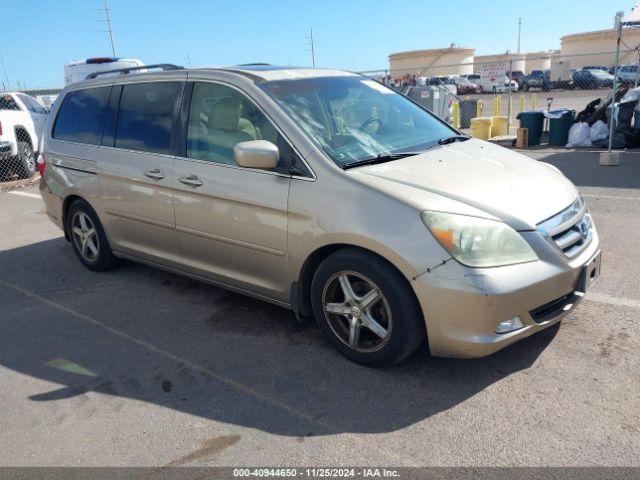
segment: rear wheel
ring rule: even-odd
[[[76,200],[70,207],[67,217],[67,230],[71,239],[72,245],[76,254],[82,263],[88,268],[95,271],[106,271],[116,266],[117,260],[111,250],[102,226],[96,214],[88,203],[83,200]]]
[[[414,352],[425,339],[425,327],[420,308],[406,279],[392,266],[374,255],[354,249],[345,249],[332,254],[322,262],[315,274],[312,284],[312,304],[315,317],[322,331],[335,348],[348,358],[358,363],[373,366],[388,366],[399,362]]]
[[[23,178],[30,178],[35,174],[37,165],[36,164],[36,155],[30,143],[22,141],[17,143],[17,156],[19,175]]]

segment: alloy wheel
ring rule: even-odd
[[[19,146],[19,156],[26,173],[30,176],[34,174],[36,170],[36,165],[37,161],[35,153],[32,147],[27,143],[21,142]]]
[[[88,215],[81,211],[75,213],[72,222],[72,229],[73,239],[76,246],[82,257],[89,262],[95,261],[99,253],[99,240],[95,226]]]
[[[362,352],[371,352],[381,349],[389,340],[392,327],[392,317],[390,308],[386,298],[379,287],[371,280],[362,274],[351,271],[341,271],[330,277],[323,290],[322,301],[325,317],[332,331],[341,341],[354,350]]]

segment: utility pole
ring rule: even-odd
[[[104,0],[104,9],[97,9],[100,10],[104,10],[106,19],[104,20],[107,24],[107,31],[109,34],[110,41],[112,49],[112,53],[115,58],[116,52],[115,45],[111,23],[110,10],[109,11],[108,1]]]
[[[518,22],[518,35],[517,48],[517,52],[518,54],[521,53],[521,27],[522,21],[521,17],[519,17]]]
[[[313,34],[313,30],[311,27],[309,38],[310,50],[312,61],[312,67],[315,68],[315,51]]]
[[[10,89],[10,82],[7,71],[6,66],[2,55],[0,52],[0,63],[2,63],[2,65],[6,81],[6,89]]]

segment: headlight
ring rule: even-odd
[[[470,267],[495,267],[533,261],[539,259],[535,253],[521,235],[503,222],[462,215],[427,211],[423,211],[421,217],[423,222],[442,246],[459,262]]]

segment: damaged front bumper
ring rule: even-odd
[[[573,311],[580,302],[588,285],[584,279],[585,275],[594,276],[599,272],[599,240],[594,228],[594,235],[588,247],[576,258],[569,260],[535,232],[528,233],[530,242],[538,246],[539,261],[503,267],[478,269],[466,267],[454,261],[447,262],[438,268],[429,270],[415,278],[412,283],[423,311],[427,328],[429,348],[433,356],[464,357],[469,358],[486,356],[554,324]],[[499,323],[516,319],[516,329],[507,333],[496,333]]]

